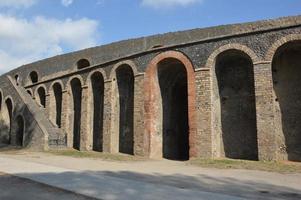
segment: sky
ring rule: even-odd
[[[96,46],[127,39],[162,33],[227,24],[253,21],[293,15],[301,15],[301,0],[0,0],[0,74],[4,73],[24,64],[30,63],[41,59],[90,47]]]

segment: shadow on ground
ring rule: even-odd
[[[78,188],[78,191],[84,191],[86,194],[98,196],[100,192],[102,197],[110,197],[107,199],[119,199],[120,195],[127,197],[134,197],[146,195],[150,195],[149,190],[150,188],[143,186],[145,182],[154,184],[155,188],[152,192],[154,194],[159,194],[164,191],[164,186],[170,186],[179,189],[189,196],[190,191],[202,191],[253,199],[260,199],[264,200],[271,199],[271,200],[290,199],[294,200],[301,199],[301,184],[300,186],[300,190],[293,189],[285,186],[280,186],[269,184],[263,182],[249,181],[242,181],[238,179],[230,178],[215,178],[205,175],[193,176],[195,177],[176,174],[167,176],[160,174],[149,175],[124,171],[118,172],[102,171],[104,172],[86,171],[81,172],[50,173],[40,174],[18,174],[23,177],[34,178],[40,180],[51,180],[52,185],[60,185],[63,183],[74,188]],[[97,191],[94,189],[96,184],[101,184],[97,186],[105,190]],[[91,177],[88,179],[83,180],[83,177]],[[152,199],[148,197],[147,199]]]
[[[72,200],[97,200],[92,198],[66,191],[53,187],[25,179],[5,174],[0,173],[0,199],[7,200],[31,200],[35,199],[40,200],[51,200],[55,199]]]

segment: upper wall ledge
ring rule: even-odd
[[[111,61],[115,59],[120,59],[125,57],[150,51],[159,48],[170,47],[203,41],[227,37],[264,31],[272,31],[270,30],[299,26],[301,25],[301,15],[296,16],[282,17],[282,18],[237,24],[225,25],[207,28],[201,28],[183,31],[161,34],[145,37],[135,39],[131,39],[100,46],[90,48],[74,52],[56,56],[35,62],[30,64],[24,65],[1,76],[9,74],[15,73],[25,67],[33,68],[50,67],[55,64],[62,63],[71,67],[76,59],[80,59],[82,57],[89,57],[92,61],[91,65],[97,65],[95,64]]]

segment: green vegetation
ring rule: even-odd
[[[100,152],[86,151],[68,150],[51,150],[46,152],[48,153],[61,156],[68,156],[80,158],[92,158],[104,160],[117,161],[141,161],[146,160],[146,158],[135,156],[124,154],[119,154],[121,153],[115,154],[106,153]]]
[[[272,172],[287,173],[301,173],[301,163],[289,162],[264,161],[248,161],[244,160],[222,159],[193,159],[189,161],[188,160],[188,164],[202,167],[207,168],[229,169],[241,169],[256,170]]]

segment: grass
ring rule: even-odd
[[[240,169],[255,170],[272,172],[287,173],[301,173],[301,163],[287,162],[265,161],[248,161],[244,160],[222,159],[192,159],[188,161],[188,165],[193,165],[202,167],[207,168],[229,169]]]
[[[67,156],[79,158],[91,158],[104,160],[115,161],[142,161],[147,159],[143,157],[129,155],[125,154],[120,154],[122,153],[115,154],[99,152],[87,151],[68,150],[50,150],[46,152],[48,153],[60,156]]]

